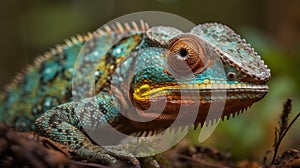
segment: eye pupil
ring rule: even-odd
[[[188,55],[188,51],[186,49],[182,48],[179,50],[180,57],[181,56],[182,57],[186,57]]]

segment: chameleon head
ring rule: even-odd
[[[137,54],[135,66],[136,71],[132,81],[131,90],[131,99],[134,105],[143,112],[139,115],[147,116],[151,113],[163,112],[155,120],[164,120],[172,122],[176,119],[179,110],[182,105],[191,105],[198,103],[199,105],[197,117],[194,124],[203,124],[208,114],[212,102],[220,102],[224,103],[224,108],[219,117],[223,118],[227,116],[233,115],[242,111],[263,98],[268,93],[268,87],[266,84],[270,77],[270,71],[256,52],[250,46],[228,27],[220,24],[203,24],[195,27],[188,33],[184,33],[174,28],[160,26],[149,29],[146,33],[145,48],[142,47]],[[151,106],[151,104],[162,103],[166,106]],[[188,110],[184,116],[189,117]]]

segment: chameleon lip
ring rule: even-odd
[[[192,98],[197,92],[198,92],[200,96],[202,95],[214,93],[221,93],[234,94],[238,95],[240,91],[240,93],[247,93],[251,94],[258,93],[266,94],[267,93],[269,89],[267,85],[235,84],[228,85],[220,84],[208,84],[204,85],[202,84],[199,84],[195,85],[181,85],[181,88],[178,87],[178,85],[176,86],[157,88],[152,89],[150,92],[142,94],[143,95],[135,94],[134,95],[134,99],[138,101],[149,101],[150,96],[152,100],[159,99],[160,99],[164,97],[170,97],[170,99],[176,99],[180,98],[180,93],[191,93]],[[176,96],[176,97],[171,98],[174,92]],[[220,87],[220,86],[224,86],[225,87]]]
[[[268,88],[267,86],[265,87],[248,88],[238,87],[240,88],[216,88],[198,89],[197,88],[193,89],[168,89],[165,91],[175,92],[173,91],[188,92],[196,92],[194,91],[198,90],[200,94],[201,93],[206,92],[211,93],[216,92],[214,93],[223,92],[268,92]],[[156,93],[151,93],[151,95],[154,95],[158,93]]]

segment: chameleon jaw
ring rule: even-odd
[[[164,120],[166,124],[170,124],[174,121],[178,119],[177,116],[181,106],[183,105],[188,106],[198,103],[199,106],[196,119],[193,119],[194,123],[187,123],[182,125],[194,125],[195,127],[200,124],[202,125],[208,121],[213,121],[217,120],[221,118],[223,120],[226,116],[228,120],[232,116],[234,116],[247,109],[254,103],[260,100],[267,94],[268,90],[268,85],[249,85],[251,84],[240,85],[232,84],[234,85],[227,88],[214,87],[206,86],[206,88],[195,86],[189,88],[190,85],[183,86],[175,88],[175,86],[156,89],[152,89],[149,93],[148,98],[144,97],[134,97],[133,102],[137,108],[143,111],[147,110],[144,114],[146,116],[152,113],[157,113],[162,111],[162,106],[156,106],[152,107],[151,103],[155,104],[164,101],[165,105],[163,111],[153,122],[156,120]],[[223,111],[209,111],[211,105],[215,104],[212,102],[220,103],[224,105]],[[184,120],[190,120],[191,114],[187,111],[182,119],[184,123]],[[199,97],[188,97],[189,93],[195,92],[195,91],[199,93]],[[148,109],[151,105],[151,111]],[[139,114],[143,116],[143,113]]]
[[[192,105],[196,103],[191,100],[187,101],[183,101],[179,99],[175,99],[174,95],[178,94],[180,90],[172,89],[173,96],[172,94],[166,95],[167,93],[165,89],[164,92],[159,92],[164,94],[167,99],[162,96],[158,96],[159,94],[158,92],[151,100],[147,99],[135,99],[133,94],[131,98],[133,104],[139,109],[138,116],[148,118],[157,115],[157,117],[152,120],[145,122],[140,122],[132,120],[122,116],[119,119],[124,122],[129,123],[127,127],[118,126],[119,122],[115,123],[116,128],[123,133],[128,134],[139,132],[143,134],[152,134],[157,133],[166,129],[170,127],[175,120],[178,121],[179,127],[192,127],[196,128],[200,125],[208,124],[219,120],[220,119],[224,120],[226,118],[228,119],[237,115],[250,107],[254,103],[258,101],[264,97],[268,93],[268,88],[266,85],[262,85],[256,86],[252,85],[251,91],[245,92],[247,88],[215,89],[215,93],[220,93],[228,97],[225,99],[203,100],[203,96],[207,95],[211,95],[213,89],[206,89],[201,91],[202,98],[198,96],[199,105],[197,113],[195,118],[195,114],[191,114],[191,111],[182,111],[184,118],[177,118],[181,105]],[[210,111],[210,107],[215,103],[220,103],[224,105],[223,111]],[[158,103],[164,101],[166,105],[162,112],[162,106],[156,106],[152,107],[150,103]],[[192,89],[183,89],[180,91],[189,92],[194,91]],[[246,93],[241,97],[240,93]],[[150,105],[152,111],[149,110]],[[247,96],[248,94],[248,98],[244,97],[243,96]]]

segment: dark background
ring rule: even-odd
[[[271,68],[272,78],[269,83],[270,92],[263,101],[257,103],[246,113],[228,121],[220,123],[216,131],[203,145],[215,146],[222,149],[227,149],[233,152],[235,158],[262,159],[264,152],[272,147],[274,128],[282,108],[282,104],[287,97],[292,97],[294,101],[293,114],[300,111],[300,32],[300,0],[228,0],[224,1],[216,0],[103,0],[30,0],[23,1],[10,0],[1,2],[0,11],[1,22],[0,31],[0,87],[2,88],[16,73],[21,71],[25,65],[32,62],[33,58],[44,53],[56,44],[73,35],[82,34],[96,29],[111,20],[128,13],[147,10],[163,11],[179,15],[197,24],[205,22],[218,22],[228,25],[236,31],[251,44]],[[300,149],[300,136],[299,131],[300,121],[298,121],[287,136],[282,148],[292,147]],[[197,143],[198,132],[193,132],[187,138],[192,142]]]

